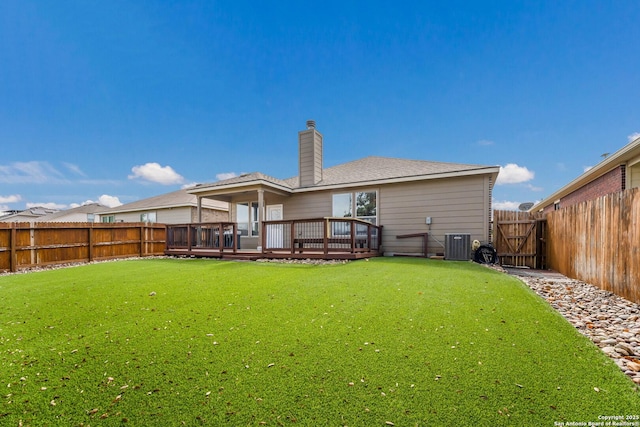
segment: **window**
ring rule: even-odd
[[[140,222],[151,223],[155,223],[156,221],[156,212],[150,212],[146,213],[142,213],[140,216]]]
[[[370,191],[368,192],[361,192],[334,194],[333,201],[332,216],[339,218],[350,218],[354,217],[353,212],[355,212],[355,218],[369,222],[374,225],[377,225],[377,191]],[[350,224],[346,222],[338,222],[333,224],[333,229],[332,231],[334,236],[349,235],[351,228]],[[367,226],[360,224],[356,226],[356,234],[366,233]]]
[[[95,223],[95,214],[91,213],[87,214],[87,222],[93,223],[94,221]]]
[[[105,215],[101,216],[101,222],[104,223],[115,223],[115,215]]]
[[[377,222],[376,218],[377,216],[377,195],[375,191],[373,192],[360,192],[356,193],[356,217],[369,222],[375,225]]]
[[[369,192],[341,193],[333,195],[333,205],[332,216],[349,218],[354,217],[353,212],[356,213],[355,217],[369,222],[375,225],[377,224],[377,191],[371,191]]]
[[[352,193],[345,193],[343,194],[333,194],[333,208],[332,217],[352,217]]]
[[[236,204],[236,219],[238,226],[238,230],[242,236],[259,236],[258,209],[258,202],[248,202],[246,203],[240,203]]]

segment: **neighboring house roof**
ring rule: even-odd
[[[300,187],[298,175],[283,181],[258,172],[248,174],[212,183],[199,185],[188,190],[193,193],[220,188],[227,188],[242,187],[254,184],[261,184],[277,188],[289,192],[298,192],[329,189],[357,185],[365,185],[422,180],[456,176],[473,175],[483,173],[498,173],[500,167],[415,160],[371,156],[362,159],[323,169],[321,182],[309,187]]]
[[[136,211],[146,211],[154,209],[164,209],[189,206],[197,207],[197,196],[187,193],[187,189],[182,189],[177,191],[156,196],[125,204],[114,208],[103,210],[97,213],[104,214],[111,214]],[[202,208],[215,209],[215,210],[228,211],[228,204],[220,201],[208,199],[202,199]]]
[[[41,207],[33,207],[28,209],[15,213],[7,215],[0,217],[0,222],[10,222],[33,221],[42,216],[54,213],[58,211],[57,209],[52,209]]]
[[[600,177],[615,168],[621,165],[629,162],[634,163],[640,161],[640,138],[637,138],[616,152],[610,155],[593,167],[589,169],[572,181],[544,199],[536,203],[533,207],[529,209],[529,212],[535,212],[552,204],[557,200],[562,198]]]
[[[37,218],[33,221],[42,222],[57,222],[71,216],[79,214],[94,214],[109,208],[98,203],[90,203],[78,207],[52,213]]]

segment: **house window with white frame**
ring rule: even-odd
[[[116,222],[116,216],[114,215],[100,215],[100,221],[107,223],[111,223]]]
[[[115,215],[101,215],[101,222],[104,223],[115,223]]]
[[[259,235],[258,208],[258,202],[245,202],[236,204],[236,219],[238,230],[242,236],[252,236],[254,237]]]
[[[140,222],[149,223],[155,223],[157,219],[156,212],[146,212],[148,213],[144,213],[140,214]]]

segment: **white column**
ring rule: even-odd
[[[258,197],[258,236],[260,240],[258,246],[257,250],[262,250],[262,235],[264,216],[264,189],[257,189]]]

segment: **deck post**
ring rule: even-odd
[[[264,219],[265,210],[264,203],[264,189],[257,189],[258,199],[258,231],[261,235],[260,237],[262,238],[264,233],[263,234],[262,226]],[[264,244],[260,244],[262,245],[257,249],[264,252]],[[265,243],[264,242],[261,238],[261,243]]]
[[[325,220],[323,223],[324,231],[323,236],[323,240],[324,256],[327,257],[328,255],[328,242],[330,230],[329,223],[329,218],[325,218]]]
[[[202,198],[201,196],[197,196],[197,222],[200,223],[202,222]]]
[[[351,233],[350,231],[351,239],[351,252],[354,253],[356,252],[356,224],[353,220],[350,223]]]

